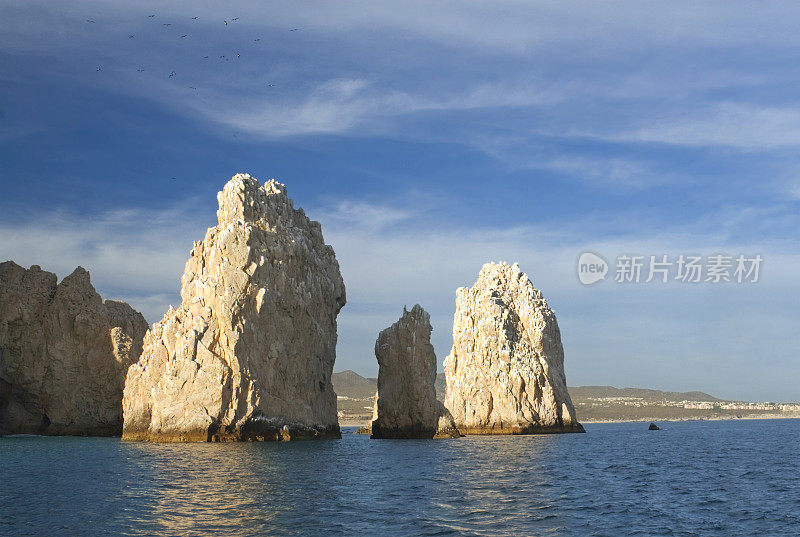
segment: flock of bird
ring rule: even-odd
[[[229,26],[229,22],[233,23],[239,20],[239,17],[234,17],[229,20],[223,19],[224,26]],[[168,79],[176,78],[178,75],[175,70],[171,70],[168,75]],[[226,55],[219,55],[220,60],[230,61],[231,57],[230,58]],[[96,21],[91,19],[86,19],[86,22],[92,24],[96,24]],[[296,32],[300,30],[300,28],[290,28],[289,32]],[[241,59],[241,53],[237,51],[234,58]],[[162,23],[162,26],[167,27],[171,27],[173,23]],[[147,17],[152,20],[156,18],[156,14],[152,14]],[[178,37],[181,39],[186,38],[190,35],[189,34],[185,34]],[[145,68],[138,68],[136,72],[145,72]],[[190,19],[196,22],[200,17],[195,16]],[[256,38],[252,41],[256,43],[261,41],[261,38]],[[275,84],[267,83],[266,87],[275,87]],[[190,89],[197,90],[197,87],[193,86],[186,86]],[[98,66],[97,71],[102,73],[102,66]],[[129,39],[134,39],[136,35],[129,35]],[[210,55],[205,55],[202,59],[209,59]]]

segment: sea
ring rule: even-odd
[[[15,436],[0,438],[0,535],[144,535],[431,536],[483,535],[490,536],[800,536],[800,419],[664,422],[660,431],[648,431],[648,423],[586,424],[587,434],[471,437],[436,440],[372,440],[345,427],[341,440],[276,443],[180,444],[131,443],[112,438]]]

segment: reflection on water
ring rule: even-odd
[[[122,443],[122,447],[133,473],[137,474],[136,486],[126,487],[122,494],[133,502],[147,496],[146,509],[139,508],[124,513],[118,520],[118,527],[129,526],[127,533],[135,535],[150,535],[154,533],[189,534],[213,532],[225,534],[235,533],[242,528],[263,528],[271,525],[282,507],[269,499],[282,492],[281,488],[287,479],[285,464],[280,464],[275,456],[262,446],[251,444],[222,445],[218,444],[170,444]]]
[[[795,478],[800,466],[794,450],[800,435],[800,420],[666,424],[665,431],[646,432],[646,424],[591,425],[587,435],[504,437],[472,437],[453,440],[374,440],[344,431],[343,439],[313,442],[222,444],[167,444],[123,443],[115,439],[30,437],[0,439],[0,535],[197,535],[211,533],[245,535],[613,535],[795,535],[800,521],[800,486]]]

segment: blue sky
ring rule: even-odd
[[[704,390],[727,399],[800,400],[799,312],[797,287],[800,186],[800,42],[797,38],[800,5],[778,2],[753,4],[733,2],[541,2],[54,2],[31,0],[0,5],[0,258],[41,265],[63,277],[79,264],[90,270],[95,285],[105,297],[126,299],[153,323],[178,299],[179,280],[190,248],[215,223],[216,193],[236,171],[283,181],[296,204],[322,223],[326,240],[335,247],[348,290],[348,303],[340,316],[337,368],[376,375],[373,345],[378,332],[416,302],[431,312],[439,363],[450,350],[455,288],[472,284],[485,261],[518,261],[556,311],[564,338],[568,383]],[[579,285],[575,259],[586,249],[612,260],[619,254],[762,254],[764,263],[758,284]]]

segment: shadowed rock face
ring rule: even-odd
[[[556,317],[540,293],[516,264],[485,264],[474,287],[457,289],[456,308],[453,330],[453,349],[445,361],[446,389],[445,405],[451,413],[460,432],[464,434],[511,434],[583,432],[583,428],[577,421],[574,408],[568,393],[563,365],[564,355]]]
[[[56,275],[34,266],[27,270],[10,261],[0,264],[0,433],[31,433],[65,435],[120,435],[122,428],[122,392],[127,367],[139,357],[147,324],[142,315],[123,302],[103,301],[92,286],[88,272],[79,267],[58,285]]]
[[[308,219],[302,209],[295,209],[283,185],[272,180],[262,185],[247,174],[235,175],[218,195],[218,225],[209,229],[203,242],[195,243],[182,278],[181,305],[172,309],[146,335],[141,360],[130,368],[124,392],[124,439],[163,441],[275,440],[340,437],[336,408],[336,397],[331,382],[337,336],[336,317],[345,303],[345,288],[332,247],[325,245],[319,224]]]
[[[444,419],[446,428],[445,436],[452,436],[453,424],[447,421],[447,415],[435,394],[436,358],[430,339],[432,329],[429,316],[418,304],[409,311],[405,310],[397,322],[380,333],[375,346],[375,353],[379,363],[378,388],[374,417],[371,427],[371,438],[432,438],[437,435],[440,419]]]

